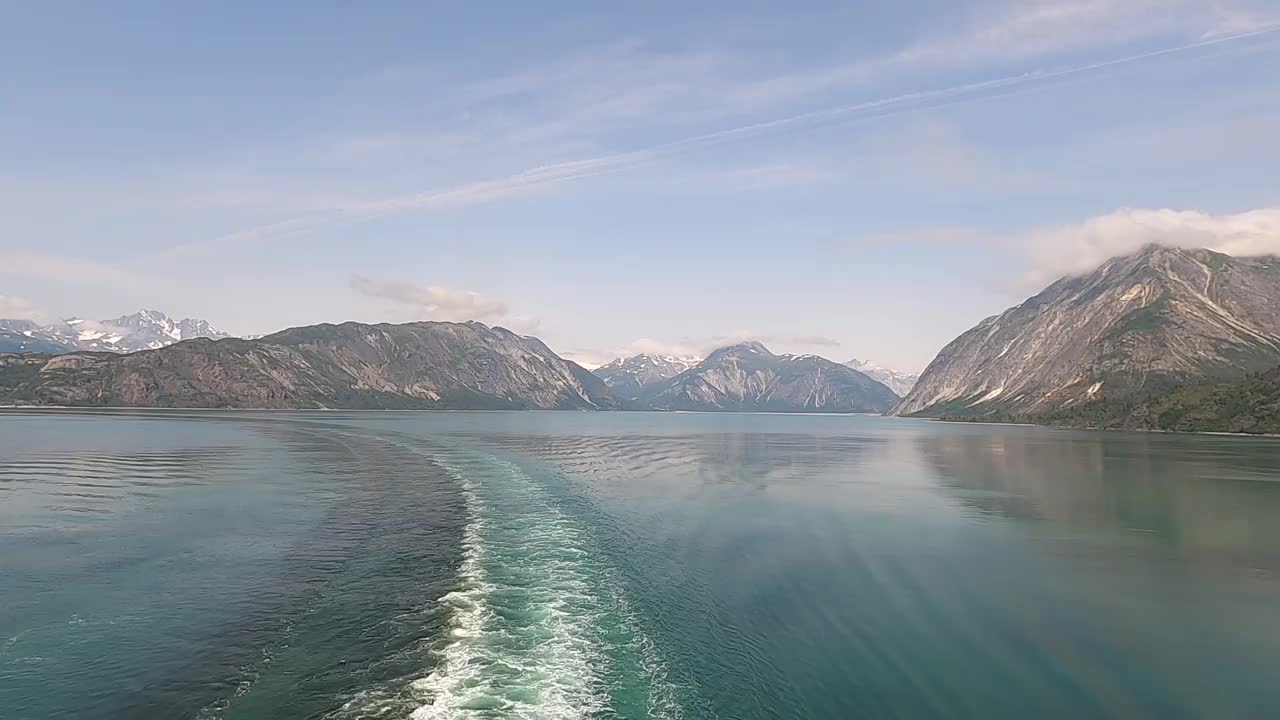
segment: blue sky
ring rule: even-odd
[[[0,28],[0,315],[109,317],[149,306],[247,334],[318,322],[472,318],[537,334],[565,355],[590,363],[632,351],[700,352],[728,340],[755,336],[775,349],[921,369],[952,337],[1052,280],[1153,239],[1250,253],[1280,249],[1280,3],[1273,0],[1024,0],[1001,2],[911,1],[888,3],[495,3],[224,3],[219,5],[34,3],[8,5]]]

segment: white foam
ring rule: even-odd
[[[429,675],[408,681],[408,686],[373,688],[360,692],[341,708],[343,715],[403,717],[405,693],[420,705],[410,715],[415,720],[514,718],[533,720],[571,720],[608,715],[611,689],[623,689],[632,698],[638,690],[647,698],[646,718],[675,720],[683,716],[680,686],[667,681],[667,670],[655,646],[630,611],[612,569],[592,553],[590,537],[559,509],[545,488],[513,464],[488,455],[440,454],[409,448],[429,456],[458,482],[467,512],[457,589],[436,600],[449,613],[450,623]]]
[[[475,717],[516,717],[555,720],[592,717],[608,705],[599,670],[607,661],[595,638],[595,623],[600,613],[582,568],[574,559],[580,556],[577,533],[559,511],[545,501],[516,467],[499,468],[513,479],[514,504],[524,507],[526,518],[501,518],[515,525],[497,528],[477,477],[486,474],[437,458],[461,485],[470,518],[463,535],[463,558],[459,570],[460,588],[439,599],[452,610],[450,640],[431,675],[412,682],[412,691],[425,703],[411,716],[416,720]]]

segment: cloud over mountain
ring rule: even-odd
[[[493,320],[507,316],[509,308],[503,301],[485,296],[480,293],[437,286],[422,286],[409,283],[376,279],[361,275],[353,275],[350,282],[352,288],[365,295],[385,299],[418,309],[422,319],[457,321],[468,320]]]
[[[1109,258],[1129,254],[1149,244],[1186,248],[1205,248],[1235,256],[1254,256],[1280,253],[1280,208],[1263,208],[1241,213],[1216,215],[1194,210],[1150,209],[1124,208],[1080,223],[1031,231],[1012,240],[1027,254],[1029,262],[1023,280],[1030,285],[1042,285],[1064,275],[1076,275],[1091,271]]]

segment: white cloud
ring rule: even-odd
[[[1280,208],[1265,208],[1234,214],[1216,215],[1199,211],[1163,209],[1122,209],[1077,224],[1037,230],[1014,237],[1009,240],[1027,255],[1029,264],[1024,278],[1029,285],[1039,287],[1061,276],[1088,272],[1112,257],[1131,253],[1151,243],[1177,247],[1205,248],[1237,256],[1280,254]]]
[[[423,320],[459,321],[476,320],[492,325],[501,326],[521,335],[535,335],[541,327],[541,320],[527,315],[511,314],[508,305],[503,301],[477,292],[436,286],[423,286],[410,283],[378,279],[356,274],[350,278],[351,287],[366,296],[385,299],[410,308],[414,317]]]
[[[864,245],[884,245],[905,244],[938,245],[958,244],[1001,249],[1020,259],[1023,273],[1016,284],[1019,290],[1038,289],[1062,277],[1090,272],[1109,259],[1133,253],[1150,244],[1187,248],[1204,248],[1236,256],[1280,255],[1280,208],[1263,208],[1232,214],[1216,214],[1195,210],[1122,208],[1081,222],[1009,233],[998,233],[965,226],[924,226],[888,232],[858,235],[846,242]]]
[[[414,308],[421,319],[458,321],[471,320],[490,320],[505,317],[509,311],[504,302],[474,292],[435,286],[422,286],[401,282],[374,279],[360,275],[352,275],[350,282],[352,288],[365,295],[385,299]]]
[[[30,302],[23,298],[11,296],[0,295],[0,319],[44,321],[44,314],[38,311]]]

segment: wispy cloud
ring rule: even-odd
[[[1019,0],[982,7],[957,29],[949,29],[946,35],[927,38],[893,57],[896,64],[942,65],[960,63],[969,64],[1027,59],[1120,45],[1162,36],[1178,36],[1192,40],[1259,31],[1280,18],[1273,18],[1269,24],[1258,14],[1235,8],[1225,9],[1226,3],[1202,0]],[[1230,25],[1223,24],[1229,18],[1234,18]]]
[[[487,297],[479,293],[436,286],[424,286],[402,282],[375,279],[360,275],[353,275],[350,280],[351,287],[366,296],[384,299],[413,308],[420,319],[459,321],[464,320],[490,320],[506,316],[510,310],[503,301]]]
[[[506,302],[477,292],[437,286],[427,286],[404,282],[373,278],[357,274],[350,277],[351,287],[365,296],[384,299],[408,308],[416,320],[464,321],[473,320],[494,324],[499,324],[519,334],[535,334],[541,326],[539,319],[526,315],[511,313]]]
[[[334,225],[357,222],[389,212],[453,208],[493,202],[549,186],[623,172],[721,144],[743,142],[774,133],[789,132],[869,117],[880,117],[988,99],[1029,86],[1083,74],[1098,73],[1125,66],[1280,32],[1280,27],[1268,26],[1239,33],[1213,36],[1170,47],[1050,70],[1036,70],[934,89],[899,94],[786,115],[772,119],[727,127],[637,149],[539,165],[511,174],[349,205],[244,230],[207,241],[188,244],[174,250],[263,242],[308,233]]]

